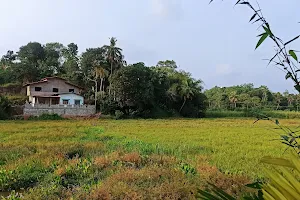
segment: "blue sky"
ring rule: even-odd
[[[246,83],[253,83],[257,86],[266,84],[272,91],[283,91],[287,89],[294,93],[292,81],[285,81],[283,72],[273,66],[268,66],[263,59],[272,57],[274,44],[267,42],[255,52],[254,48],[257,41],[256,35],[260,33],[256,26],[248,23],[252,13],[244,6],[233,7],[235,0],[216,0],[214,4],[208,5],[209,0],[63,0],[10,0],[1,2],[0,20],[1,24],[0,39],[0,55],[4,54],[8,50],[17,51],[20,46],[32,41],[44,43],[49,42],[60,42],[66,45],[71,42],[78,43],[81,52],[90,47],[98,47],[108,43],[111,36],[117,37],[119,45],[123,49],[126,60],[130,63],[143,61],[148,65],[155,65],[159,60],[174,59],[181,69],[191,72],[195,78],[203,79],[206,89],[215,86],[227,86]],[[300,0],[278,0],[266,1],[260,0],[261,6],[267,19],[271,22],[275,33],[287,40],[299,34],[300,22],[299,14]],[[300,43],[296,42],[293,47],[296,48]]]

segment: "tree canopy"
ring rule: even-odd
[[[109,42],[109,44],[94,48],[89,48],[80,54],[78,50],[78,44],[72,43],[65,46],[58,42],[42,44],[35,42],[29,42],[28,44],[21,46],[17,52],[10,50],[3,56],[0,62],[0,85],[15,83],[22,85],[28,82],[36,81],[48,76],[58,76],[80,85],[86,88],[83,94],[88,103],[96,102],[100,112],[114,114],[118,112],[124,117],[154,117],[179,115],[189,117],[200,117],[204,116],[206,105],[206,98],[202,92],[203,89],[201,80],[196,80],[187,72],[178,69],[177,63],[173,60],[158,61],[157,66],[147,66],[142,62],[127,65],[123,51],[118,45],[116,38],[112,37]]]

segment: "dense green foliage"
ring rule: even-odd
[[[124,59],[121,48],[117,47],[117,40],[111,37],[109,45],[105,45],[97,48],[89,48],[79,56],[78,51],[78,46],[73,43],[66,46],[59,43],[48,43],[44,45],[36,42],[31,42],[26,45],[21,47],[17,53],[10,51],[3,55],[0,64],[0,85],[15,84],[21,84],[39,80],[44,77],[57,76],[67,79],[86,88],[84,95],[88,103],[95,103],[100,111],[106,114],[116,114],[120,117],[165,117],[170,116],[199,117],[203,117],[206,109],[206,99],[202,92],[202,82],[191,77],[191,74],[177,69],[176,61],[171,60],[163,61],[159,61],[157,65],[152,67],[145,66],[144,63],[139,63],[128,65]]]
[[[300,107],[300,94],[291,94],[287,91],[281,94],[280,92],[275,93],[271,92],[266,86],[262,86],[255,88],[253,84],[244,84],[236,86],[228,87],[215,87],[211,89],[205,91],[205,95],[207,96],[209,104],[209,108],[212,110],[249,110],[253,109],[276,110],[282,110],[299,111]]]
[[[11,105],[9,100],[5,97],[1,95],[0,96],[0,120],[6,119],[10,117],[11,111]]]
[[[206,110],[205,117],[208,118],[252,118],[269,117],[275,119],[299,119],[300,117],[300,113],[296,111],[285,111],[277,110],[279,111],[263,110],[246,110],[242,111],[228,110],[208,110],[207,112]]]
[[[192,78],[190,74],[183,71],[177,71],[175,67],[165,66],[147,67],[142,63],[138,63],[136,64],[130,65],[119,70],[114,74],[111,80],[113,84],[113,92],[114,90],[113,98],[108,101],[115,101],[115,109],[120,111],[122,115],[126,116],[151,117],[157,117],[177,115],[181,115],[187,117],[203,117],[206,109],[206,97],[201,93],[202,89],[201,82]]]
[[[30,116],[29,120],[63,120],[64,118],[57,114],[44,114],[46,113],[43,114],[39,116]]]

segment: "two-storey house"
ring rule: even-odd
[[[47,77],[39,81],[26,84],[26,92],[28,97],[29,103],[33,105],[38,104],[42,104],[55,105],[59,104],[72,105],[84,105],[84,97],[80,95],[83,89],[82,87],[73,84],[62,78],[56,77]]]

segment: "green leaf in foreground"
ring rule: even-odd
[[[267,156],[265,158],[264,156],[261,160],[261,162],[268,164],[274,164],[272,165],[282,166],[286,167],[295,168],[294,164],[289,161],[289,160],[281,158],[275,158]]]
[[[263,33],[257,44],[255,49],[257,49],[264,41],[269,35],[266,31],[264,34]]]
[[[247,184],[246,187],[247,187],[255,189],[262,189],[262,183],[258,182],[253,182],[255,183]]]
[[[288,72],[285,77],[287,79],[291,78],[292,76],[291,72]]]
[[[297,56],[293,50],[289,50],[289,53],[297,62],[298,60]]]

